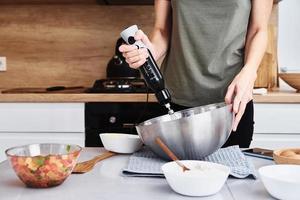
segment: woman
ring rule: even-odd
[[[155,22],[151,40],[140,30],[135,34],[135,40],[142,40],[150,50],[156,60],[164,59],[161,68],[166,82],[166,86],[170,91],[172,98],[172,108],[178,110],[191,107],[224,101],[228,104],[233,104],[233,111],[236,116],[233,127],[233,132],[224,146],[234,145],[238,144],[242,147],[249,147],[253,133],[253,111],[252,92],[257,74],[257,70],[264,54],[267,44],[267,31],[268,21],[272,8],[273,0],[155,0]],[[119,48],[126,60],[132,68],[138,68],[144,63],[148,55],[146,49],[138,49],[133,45],[124,45]]]

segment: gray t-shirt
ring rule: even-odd
[[[228,86],[236,75],[241,69],[244,63],[244,49],[247,30],[251,7],[251,0],[171,0],[172,8],[172,30],[170,43],[170,47],[161,67],[166,83],[167,88],[169,89],[174,103],[190,107],[202,105],[224,101],[224,97]]]

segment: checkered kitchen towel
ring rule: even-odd
[[[249,161],[243,154],[238,146],[232,146],[220,149],[214,153],[203,159],[206,161],[222,164],[228,166],[231,170],[230,175],[237,178],[241,178],[252,177],[256,180],[257,176],[256,171],[252,162]],[[151,151],[147,148],[143,148],[141,151],[137,152],[130,156],[128,164],[123,170],[123,174],[127,176],[155,177],[163,177],[163,173],[161,170],[161,166],[167,162],[161,159]]]

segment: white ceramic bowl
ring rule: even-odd
[[[229,167],[219,164],[204,161],[184,160],[183,159],[182,163],[191,169],[191,170],[183,172],[182,168],[177,165],[174,161],[166,163],[162,166],[162,170],[167,181],[171,188],[176,192],[183,195],[192,196],[207,196],[215,194],[220,191],[226,181],[230,171]]]
[[[142,142],[138,135],[134,135],[122,133],[103,133],[98,135],[100,136],[100,137],[105,149],[113,152],[127,154],[133,153],[137,151],[141,148],[143,143]]]
[[[262,167],[258,170],[262,181],[265,187],[270,194],[274,197],[279,199],[290,200],[299,200],[300,198],[300,166],[298,165],[268,165],[270,166],[266,166]]]

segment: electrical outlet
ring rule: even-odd
[[[0,71],[6,71],[7,69],[6,61],[6,57],[0,57]]]

